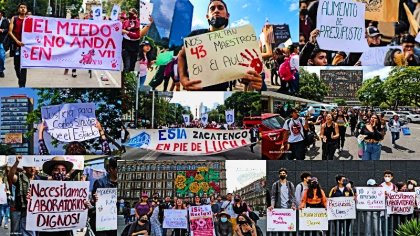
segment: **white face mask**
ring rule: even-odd
[[[414,185],[410,184],[409,184],[407,188],[410,190],[412,190],[414,187]]]
[[[391,178],[390,177],[386,177],[384,178],[385,182],[390,182],[391,180]]]

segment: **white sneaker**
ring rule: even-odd
[[[8,229],[8,225],[6,223],[4,226],[4,229]]]
[[[391,147],[396,148],[396,145],[394,144],[391,145],[393,146]]]

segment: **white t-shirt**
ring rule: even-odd
[[[301,117],[297,117],[299,118],[295,120],[293,120],[293,118],[288,119],[284,124],[283,128],[291,132],[288,138],[288,142],[290,143],[294,143],[299,142],[304,140],[304,130],[305,118]]]
[[[299,55],[297,54],[293,54],[291,57],[290,62],[290,66],[293,71],[295,71],[299,70]]]
[[[399,121],[391,120],[389,124],[392,126],[389,127],[391,132],[400,132],[401,127],[401,123]]]

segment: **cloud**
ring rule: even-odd
[[[295,11],[299,9],[299,3],[296,2],[292,2],[289,6],[289,10],[290,12]]]
[[[202,17],[198,17],[197,14],[194,14],[192,24],[192,28],[193,30],[198,29],[208,28],[208,23],[204,20],[206,19]]]
[[[242,4],[242,8],[244,8],[248,7],[248,4],[244,4],[243,6]]]
[[[248,17],[243,17],[245,18],[242,18],[238,20],[231,23],[230,26],[233,27],[244,26],[242,25],[250,24],[250,21],[246,19],[248,19]]]

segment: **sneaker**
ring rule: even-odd
[[[391,145],[393,146],[391,147],[396,148],[396,145],[394,144]]]
[[[4,226],[4,229],[8,229],[8,225],[6,223]]]

